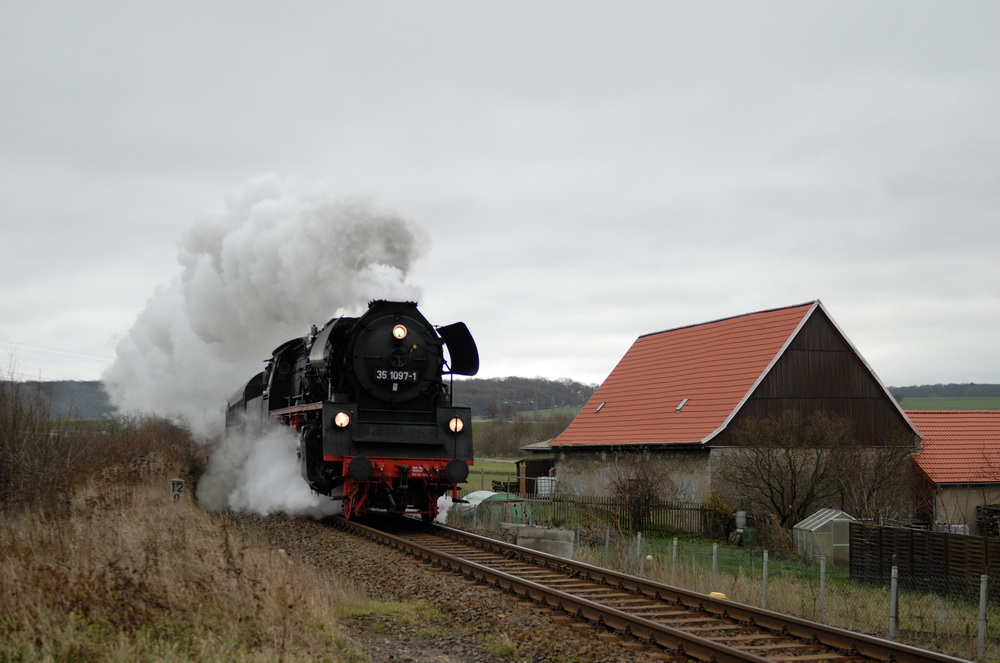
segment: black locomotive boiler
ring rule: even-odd
[[[452,404],[450,374],[471,375],[478,373],[479,357],[476,345],[464,322],[436,328],[419,312],[415,302],[371,301],[368,311],[359,317],[337,317],[302,338],[292,339],[275,349],[264,370],[252,378],[229,399],[226,421],[227,435],[260,435],[269,424],[285,425],[297,432],[301,475],[315,492],[343,501],[343,513],[348,519],[366,514],[370,508],[399,513],[418,513],[428,520],[436,516],[438,498],[449,491],[457,498],[458,484],[466,481],[472,461],[471,409]]]

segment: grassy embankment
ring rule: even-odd
[[[0,548],[0,661],[192,661],[359,660],[336,626],[339,612],[364,601],[346,585],[329,583],[307,566],[292,566],[286,557],[247,532],[234,529],[225,517],[213,517],[187,499],[175,504],[168,500],[167,475],[156,471],[132,486],[95,481],[75,490],[57,510],[35,505],[4,515]]]
[[[373,604],[347,582],[332,583],[307,566],[291,565],[285,556],[252,533],[236,528],[228,517],[207,514],[187,495],[177,502],[170,500],[169,481],[176,476],[191,479],[204,455],[184,431],[163,421],[127,418],[101,422],[54,423],[47,420],[45,404],[13,382],[0,383],[0,661],[363,661],[338,628],[338,616],[363,612],[398,611],[400,607]]]

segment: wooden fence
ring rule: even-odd
[[[625,501],[617,497],[574,496],[562,494],[532,494],[520,494],[532,506],[536,522],[556,522],[562,525],[574,525],[598,520],[604,525],[609,525],[626,530],[630,529]],[[650,534],[671,534],[679,532],[703,535],[709,532],[708,520],[702,507],[696,503],[666,501],[655,504],[652,508],[643,530]],[[461,497],[478,490],[518,493],[519,478],[508,473],[472,470],[468,481],[460,492]]]
[[[628,512],[625,501],[618,497],[575,496],[560,494],[527,498],[539,513],[545,506],[551,509],[551,520],[566,525],[573,525],[577,523],[600,521],[605,524],[614,525],[625,529],[629,528]],[[657,533],[668,534],[679,532],[701,534],[707,533],[707,520],[703,509],[700,505],[691,503],[667,501],[654,504],[645,523],[644,532],[651,534]]]
[[[997,596],[992,585],[1000,585],[1000,539],[912,529],[868,526],[857,523],[850,523],[850,573],[852,579],[871,582],[886,583],[890,582],[892,566],[897,567],[900,586],[942,593],[977,593],[981,575],[989,575],[990,596]]]

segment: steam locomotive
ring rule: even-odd
[[[301,474],[313,491],[343,502],[343,516],[354,519],[374,508],[396,513],[419,513],[426,521],[435,518],[438,498],[449,491],[457,498],[458,484],[466,481],[472,461],[471,409],[452,404],[450,374],[475,375],[480,367],[477,346],[466,325],[461,322],[441,327],[432,326],[413,303],[376,300],[361,317],[335,317],[319,330],[314,326],[307,336],[288,341],[275,349],[264,370],[250,380],[229,399],[226,418],[227,435],[257,436],[271,423],[288,426],[297,433]]]

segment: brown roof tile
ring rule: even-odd
[[[906,415],[924,436],[920,453],[914,457],[918,466],[933,483],[1000,483],[1000,411],[907,411]]]
[[[810,302],[801,305],[759,312],[640,336],[568,428],[554,440],[552,446],[575,445],[701,443],[713,436],[735,412],[819,303]],[[684,399],[689,399],[678,413],[677,408]]]

